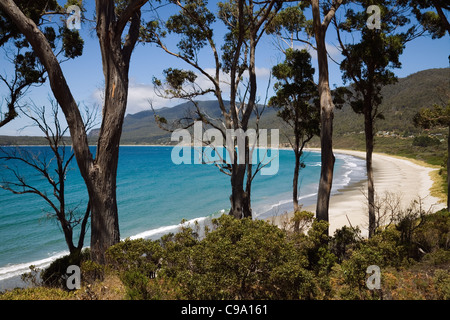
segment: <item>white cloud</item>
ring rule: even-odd
[[[154,108],[157,109],[164,107],[171,107],[185,101],[178,99],[166,99],[159,96],[155,92],[153,84],[143,83],[138,83],[131,79],[129,84],[127,108],[126,113],[131,114],[151,109],[150,100]],[[230,80],[229,74],[227,74],[221,71],[220,75],[221,85],[220,85],[224,99],[227,99],[230,92],[229,84]],[[197,73],[196,85],[203,90],[214,87],[211,82],[204,74]],[[267,81],[270,74],[270,69],[263,67],[257,67],[256,72],[257,78],[263,80]],[[101,106],[103,103],[103,89],[98,88],[93,93],[93,100]],[[215,99],[214,94],[209,94],[198,99],[200,100],[211,99]],[[205,70],[208,74],[213,75],[215,74],[215,69],[211,68],[206,68]],[[244,73],[244,78],[248,77],[248,73]]]
[[[164,107],[168,107],[173,106],[179,103],[179,101],[171,100],[160,97],[156,95],[153,84],[136,83],[132,81],[130,81],[128,92],[127,110],[126,111],[127,114],[134,114],[143,111],[151,109],[150,101],[152,104],[154,109],[158,109]],[[103,96],[104,94],[103,89],[98,89],[93,92],[93,97],[96,102],[101,106],[103,103]]]
[[[326,48],[328,53],[331,58],[335,60],[339,60],[342,56],[340,51],[339,50],[336,46],[332,44],[326,43]],[[310,45],[306,44],[295,46],[294,45],[294,49],[303,50],[301,49],[306,49],[310,54],[313,60],[317,60],[317,51],[313,49]]]
[[[129,87],[127,109],[127,113],[133,114],[145,110],[151,110],[151,103],[154,109],[158,109],[170,105],[170,100],[162,98],[157,96],[155,92],[152,84],[131,84]]]

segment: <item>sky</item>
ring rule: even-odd
[[[185,64],[178,59],[168,55],[156,46],[139,44],[133,52],[129,74],[130,80],[128,98],[127,115],[150,109],[149,99],[151,100],[154,108],[171,107],[182,101],[178,101],[164,99],[156,95],[152,83],[152,77],[161,78],[163,70],[170,67],[175,68],[187,68]],[[104,82],[99,46],[93,25],[83,23],[80,32],[85,42],[83,55],[73,60],[67,61],[62,64],[62,68],[73,95],[79,103],[91,107],[96,106],[101,109],[102,99],[102,90]],[[401,78],[425,69],[449,67],[450,39],[448,34],[440,39],[433,39],[429,36],[423,36],[408,43],[400,59],[403,68],[393,70],[396,75]],[[276,45],[277,41],[274,36],[264,36],[258,46],[256,63],[258,83],[258,95],[262,103],[265,99],[271,68],[283,60],[283,54]],[[26,117],[21,116],[0,129],[0,135],[40,135],[39,129],[32,127],[26,127],[29,123]],[[22,104],[33,102],[38,105],[49,105],[49,99],[54,97],[47,82],[42,86],[30,89],[22,100]],[[327,44],[328,52],[332,58],[338,62],[343,59],[337,47],[336,33],[333,26],[330,26],[327,33]],[[329,59],[330,88],[343,85],[339,65]],[[211,51],[206,48],[201,54],[200,61],[206,70],[211,70],[214,66],[211,59]],[[1,53],[0,62],[0,71],[7,75],[11,72],[10,64],[5,60],[5,51],[0,49]],[[216,23],[214,30],[217,34],[218,42],[223,38],[224,30],[222,23]],[[316,71],[316,81],[318,70],[316,55],[313,49],[309,49],[312,56],[312,63]],[[93,17],[93,1],[87,1],[87,17]],[[210,10],[215,11],[216,1],[209,1]],[[4,96],[4,84],[0,84],[0,96]],[[306,45],[298,43],[295,48],[306,48]],[[206,84],[205,78],[199,77],[201,83]],[[164,8],[163,14],[170,13],[169,9]],[[174,42],[169,40],[169,44],[174,48]],[[215,99],[210,96],[203,99]],[[269,89],[269,96],[274,92]],[[270,84],[270,89],[273,85],[274,80]],[[5,104],[3,100],[3,109]]]

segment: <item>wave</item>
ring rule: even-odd
[[[201,237],[204,230],[204,226],[211,224],[212,219],[216,218],[225,213],[227,209],[222,209],[207,216],[194,218],[182,223],[167,226],[163,226],[156,228],[144,231],[129,237],[131,239],[136,239],[140,238],[156,240],[166,234],[179,232],[184,227],[193,227],[198,226],[199,236]],[[342,166],[340,167],[343,171],[335,181],[333,185],[332,195],[337,193],[338,188],[342,188],[348,185],[353,181],[359,181],[365,178],[365,163],[363,159],[358,158],[348,155],[336,154],[336,158],[343,160]],[[68,251],[50,253],[48,257],[38,260],[25,263],[11,264],[0,268],[0,281],[19,276],[22,274],[30,271],[29,266],[33,265],[37,268],[42,269],[47,267],[55,260],[68,254]],[[292,211],[292,199],[283,199],[275,203],[263,205],[259,208],[255,207],[254,216],[255,219],[265,219],[286,212]],[[318,192],[310,192],[299,197],[299,200],[305,207],[315,203]],[[314,162],[309,166],[320,166],[320,162]],[[310,190],[317,190],[317,185],[310,187]]]
[[[365,164],[365,160],[351,155],[341,154],[336,154],[336,158],[341,160],[344,162],[340,167],[344,172],[337,177],[336,177],[333,183],[333,187],[331,191],[331,195],[339,194],[339,190],[348,186],[353,182],[358,182],[366,178]],[[265,219],[282,214],[293,211],[293,203],[292,199],[284,199],[275,204],[265,206],[259,209],[254,216],[257,219]],[[305,207],[314,204],[317,198],[317,192],[312,192],[298,198],[300,204],[301,204]],[[313,162],[306,165],[310,167],[321,166],[321,162]],[[317,190],[318,185],[316,185],[310,188]]]
[[[9,265],[0,268],[0,281],[13,277],[18,276],[22,274],[30,271],[30,266],[34,266],[39,269],[48,267],[51,263],[57,259],[69,254],[69,251],[63,251],[54,253],[50,256],[46,258],[26,263],[15,264],[13,265]]]
[[[154,229],[147,230],[130,237],[128,237],[132,240],[143,238],[144,239],[156,240],[160,238],[164,235],[171,233],[175,233],[182,230],[182,228],[199,226],[199,232],[203,231],[205,226],[211,223],[212,219],[216,218],[225,213],[225,209],[222,209],[208,216],[204,217],[198,217],[176,225],[165,226]]]
[[[208,216],[195,218],[176,225],[165,226],[154,229],[147,230],[130,237],[128,238],[132,240],[141,238],[145,239],[156,240],[167,234],[179,232],[182,228],[198,226],[198,233],[201,238],[204,234],[204,227],[211,224],[213,219],[218,217],[226,212],[226,210],[222,209]],[[53,253],[48,257],[43,259],[30,262],[8,265],[0,268],[0,282],[14,277],[17,277],[25,273],[30,272],[30,266],[33,266],[41,270],[48,267],[55,260],[69,254],[69,250]]]

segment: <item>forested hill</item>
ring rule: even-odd
[[[376,131],[395,133],[401,136],[408,136],[417,134],[420,130],[415,128],[412,122],[413,115],[422,107],[429,107],[436,103],[442,104],[450,99],[450,68],[432,69],[421,71],[404,78],[400,78],[396,84],[383,87],[383,102],[381,107],[385,120],[377,120]],[[124,120],[121,144],[170,144],[170,133],[162,130],[155,123],[153,111],[148,110],[133,114],[127,115]],[[363,116],[354,113],[350,106],[346,105],[341,109],[335,111],[334,132],[336,136],[346,135],[363,131]],[[186,116],[193,107],[191,103],[187,102],[171,108],[164,108],[156,110],[158,115],[165,118],[169,122]],[[276,111],[271,108],[265,108],[260,124],[260,128],[283,128],[283,123],[276,115]],[[220,118],[220,111],[217,101],[199,101],[199,107],[212,117]],[[19,142],[23,144],[40,144],[45,140],[28,137],[22,137],[18,140],[13,137],[0,137],[0,144],[13,144]],[[99,130],[95,129],[90,132],[90,140],[94,143]],[[279,138],[284,141],[283,135]]]
[[[401,136],[407,136],[416,134],[421,130],[414,127],[412,120],[415,113],[422,107],[430,107],[435,103],[443,105],[450,99],[450,68],[443,68],[441,69],[431,69],[418,72],[411,75],[405,78],[400,78],[396,84],[387,86],[382,89],[383,101],[380,109],[385,118],[384,120],[377,120],[376,125],[376,130],[386,132],[395,133]],[[340,110],[335,110],[335,117],[334,126],[335,134],[346,134],[355,132],[359,132],[363,130],[363,116],[355,114],[350,106],[346,105]]]
[[[385,119],[376,121],[376,131],[393,132],[401,136],[407,136],[417,134],[420,130],[415,128],[412,122],[413,115],[422,107],[430,107],[435,103],[444,104],[450,97],[450,67],[441,69],[432,69],[421,71],[404,78],[400,78],[396,84],[387,86],[382,89],[383,101],[381,109]],[[126,116],[124,123],[121,144],[166,144],[170,142],[170,133],[161,130],[155,123],[153,111],[149,110]],[[342,109],[335,111],[335,118],[334,125],[335,135],[340,135],[363,132],[363,116],[355,113],[349,105],[345,105]],[[184,117],[194,107],[189,103],[184,103],[174,107],[155,110],[159,116],[166,118],[168,122]],[[276,111],[271,108],[266,108],[260,122],[260,128],[279,128],[284,125],[276,115]],[[220,117],[220,110],[216,101],[199,101],[199,107],[212,117]],[[98,133],[93,130],[92,135]]]

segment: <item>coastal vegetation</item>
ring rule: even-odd
[[[351,81],[350,89],[346,90],[347,100],[355,112],[364,115],[364,129],[366,145],[366,168],[368,184],[367,198],[368,202],[369,224],[368,230],[370,238],[375,232],[375,194],[374,179],[372,163],[374,146],[375,121],[385,118],[379,109],[382,100],[381,89],[385,86],[396,82],[397,78],[391,70],[395,68],[400,68],[401,64],[399,59],[405,47],[406,42],[417,36],[414,26],[401,33],[397,29],[404,26],[408,20],[405,16],[396,12],[385,16],[380,26],[381,30],[376,31],[371,28],[356,28],[366,21],[352,10],[348,10],[344,21],[340,23],[334,20],[338,39],[344,58],[340,65],[344,82]],[[351,32],[356,29],[360,30],[360,43],[344,43],[341,33]],[[384,1],[383,6],[377,6],[383,12],[387,12],[393,4],[388,1]]]
[[[311,57],[307,50],[296,50],[289,48],[284,52],[285,56],[285,61],[273,67],[272,72],[277,81],[274,86],[276,94],[269,101],[268,106],[277,109],[277,116],[283,120],[291,129],[285,136],[294,152],[295,158],[293,180],[293,193],[292,197],[293,201],[294,211],[299,211],[298,194],[298,184],[300,169],[305,166],[302,160],[303,151],[308,142],[315,136],[320,136],[319,116],[320,114],[318,103],[318,92],[313,80],[314,70],[311,64]],[[289,138],[293,134],[293,139]]]
[[[214,220],[203,238],[199,238],[199,225],[184,226],[178,233],[166,235],[158,241],[139,239],[133,240],[127,239],[109,248],[106,254],[106,265],[100,265],[89,259],[88,248],[80,257],[82,284],[80,290],[68,291],[62,278],[68,265],[74,263],[67,257],[57,260],[43,272],[42,281],[36,286],[25,289],[16,289],[0,294],[0,299],[155,299],[329,299],[381,299],[385,300],[420,299],[450,299],[450,212],[443,210],[428,215],[415,203],[409,207],[393,212],[389,226],[379,227],[370,239],[361,238],[359,229],[345,226],[335,231],[333,237],[324,237],[323,230],[327,228],[327,222],[316,220],[313,213],[304,211],[297,213],[288,225],[281,229],[267,221],[246,219],[239,220],[227,215]],[[368,265],[378,265],[381,269],[381,288],[370,291],[366,285],[367,275],[366,270]],[[28,280],[37,279],[30,273]]]

